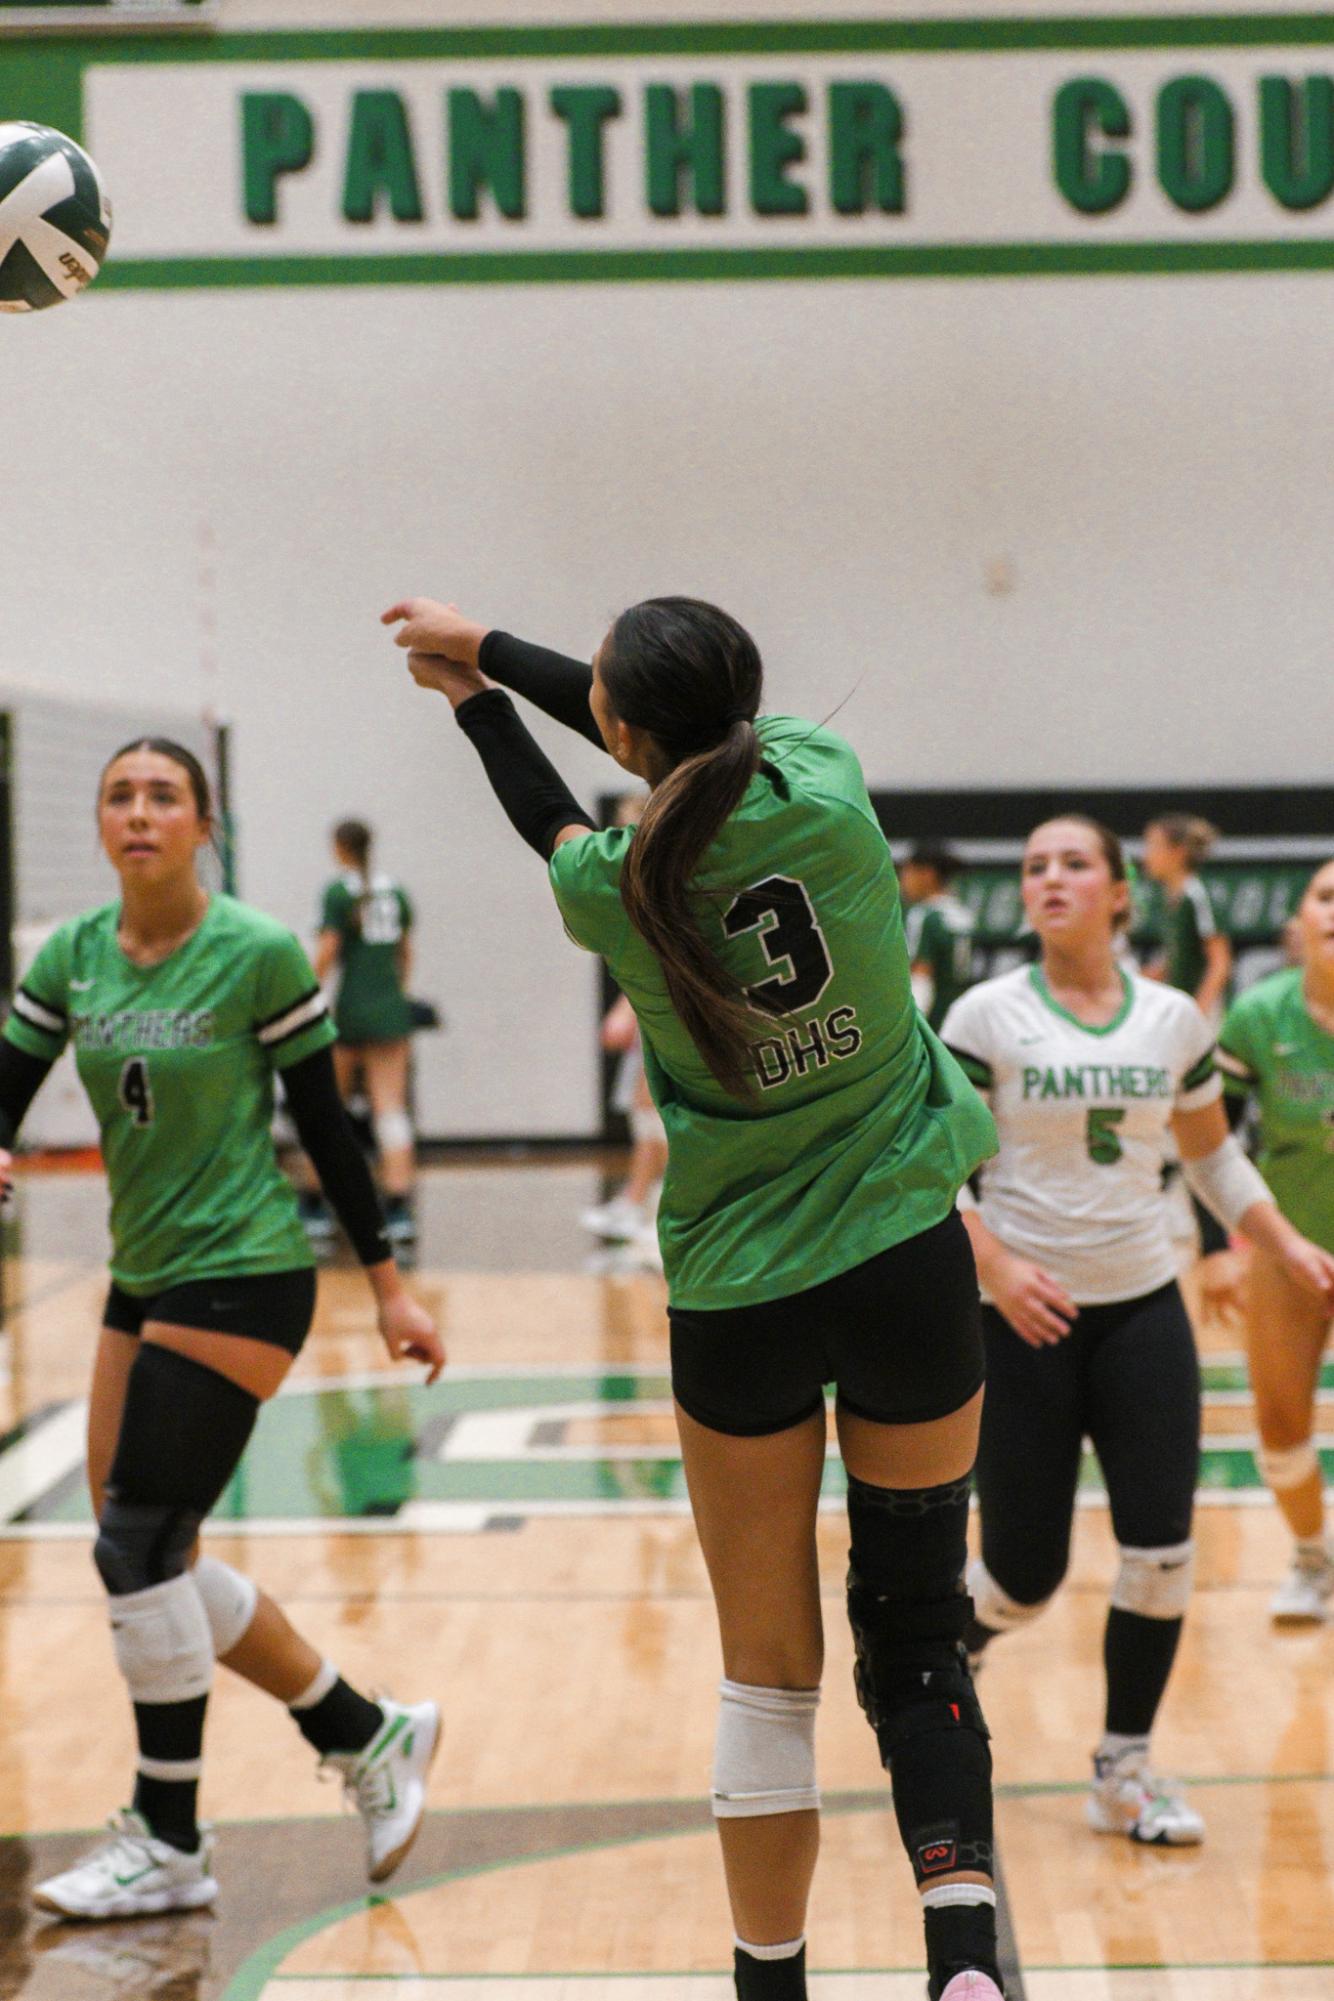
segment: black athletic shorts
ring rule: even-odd
[[[112,1282],[102,1318],[106,1327],[135,1337],[148,1320],[258,1340],[298,1355],[313,1320],[317,1278],[312,1268],[298,1268],[274,1273],[188,1280],[150,1296],[132,1296]]]
[[[822,1407],[825,1384],[834,1383],[841,1407],[874,1421],[895,1424],[926,1422],[945,1416],[967,1402],[983,1384],[985,1370],[978,1285],[970,1240],[956,1211],[940,1223],[821,1285],[762,1305],[709,1311],[669,1308],[673,1392],[683,1409],[700,1424],[729,1435],[754,1436],[774,1433],[804,1421]]]

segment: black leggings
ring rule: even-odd
[[[1190,1538],[1199,1451],[1200,1377],[1193,1335],[1178,1288],[1173,1282],[1139,1298],[1081,1309],[1069,1335],[1057,1345],[1033,1349],[988,1305],[983,1312],[988,1377],[976,1473],[981,1516],[983,1563],[1005,1594],[1021,1605],[1037,1605],[1055,1593],[1066,1572],[1083,1439],[1092,1441],[1106,1481],[1115,1536],[1121,1546],[1144,1549],[1177,1546]]]

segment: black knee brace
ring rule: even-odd
[[[182,1573],[200,1525],[224,1489],[248,1442],[260,1405],[252,1394],[188,1357],[154,1343],[143,1344],[131,1367],[120,1431],[93,1557],[109,1593],[125,1596]]]
[[[989,1738],[961,1642],[973,1610],[961,1578],[966,1551],[968,1481],[923,1490],[878,1490],[850,1477],[848,1502],[851,1536],[848,1609],[856,1650],[855,1676],[859,1702],[876,1733],[882,1764],[891,1774],[897,1822],[919,1883],[960,1870],[992,1871],[993,1843]]]

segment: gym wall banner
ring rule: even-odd
[[[1334,263],[1334,19],[1330,14],[1216,16],[275,33],[52,43],[0,43],[0,116],[39,116],[78,135],[99,162],[117,209],[114,248],[100,285],[986,276],[1329,269]]]

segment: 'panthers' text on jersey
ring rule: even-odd
[[[943,1027],[944,1039],[978,1089],[986,1094],[999,1128],[1000,1152],[983,1170],[980,1210],[985,1224],[1006,1247],[1044,1267],[1082,1305],[1138,1297],[1175,1277],[1176,1263],[1168,1232],[1161,1175],[1172,1112],[1209,1104],[1221,1094],[1209,1026],[1190,996],[1121,971],[1125,1001],[1115,1018],[1104,1027],[1088,1028],[1051,998],[1039,966],[1026,966],[975,986],[955,1003]]]

